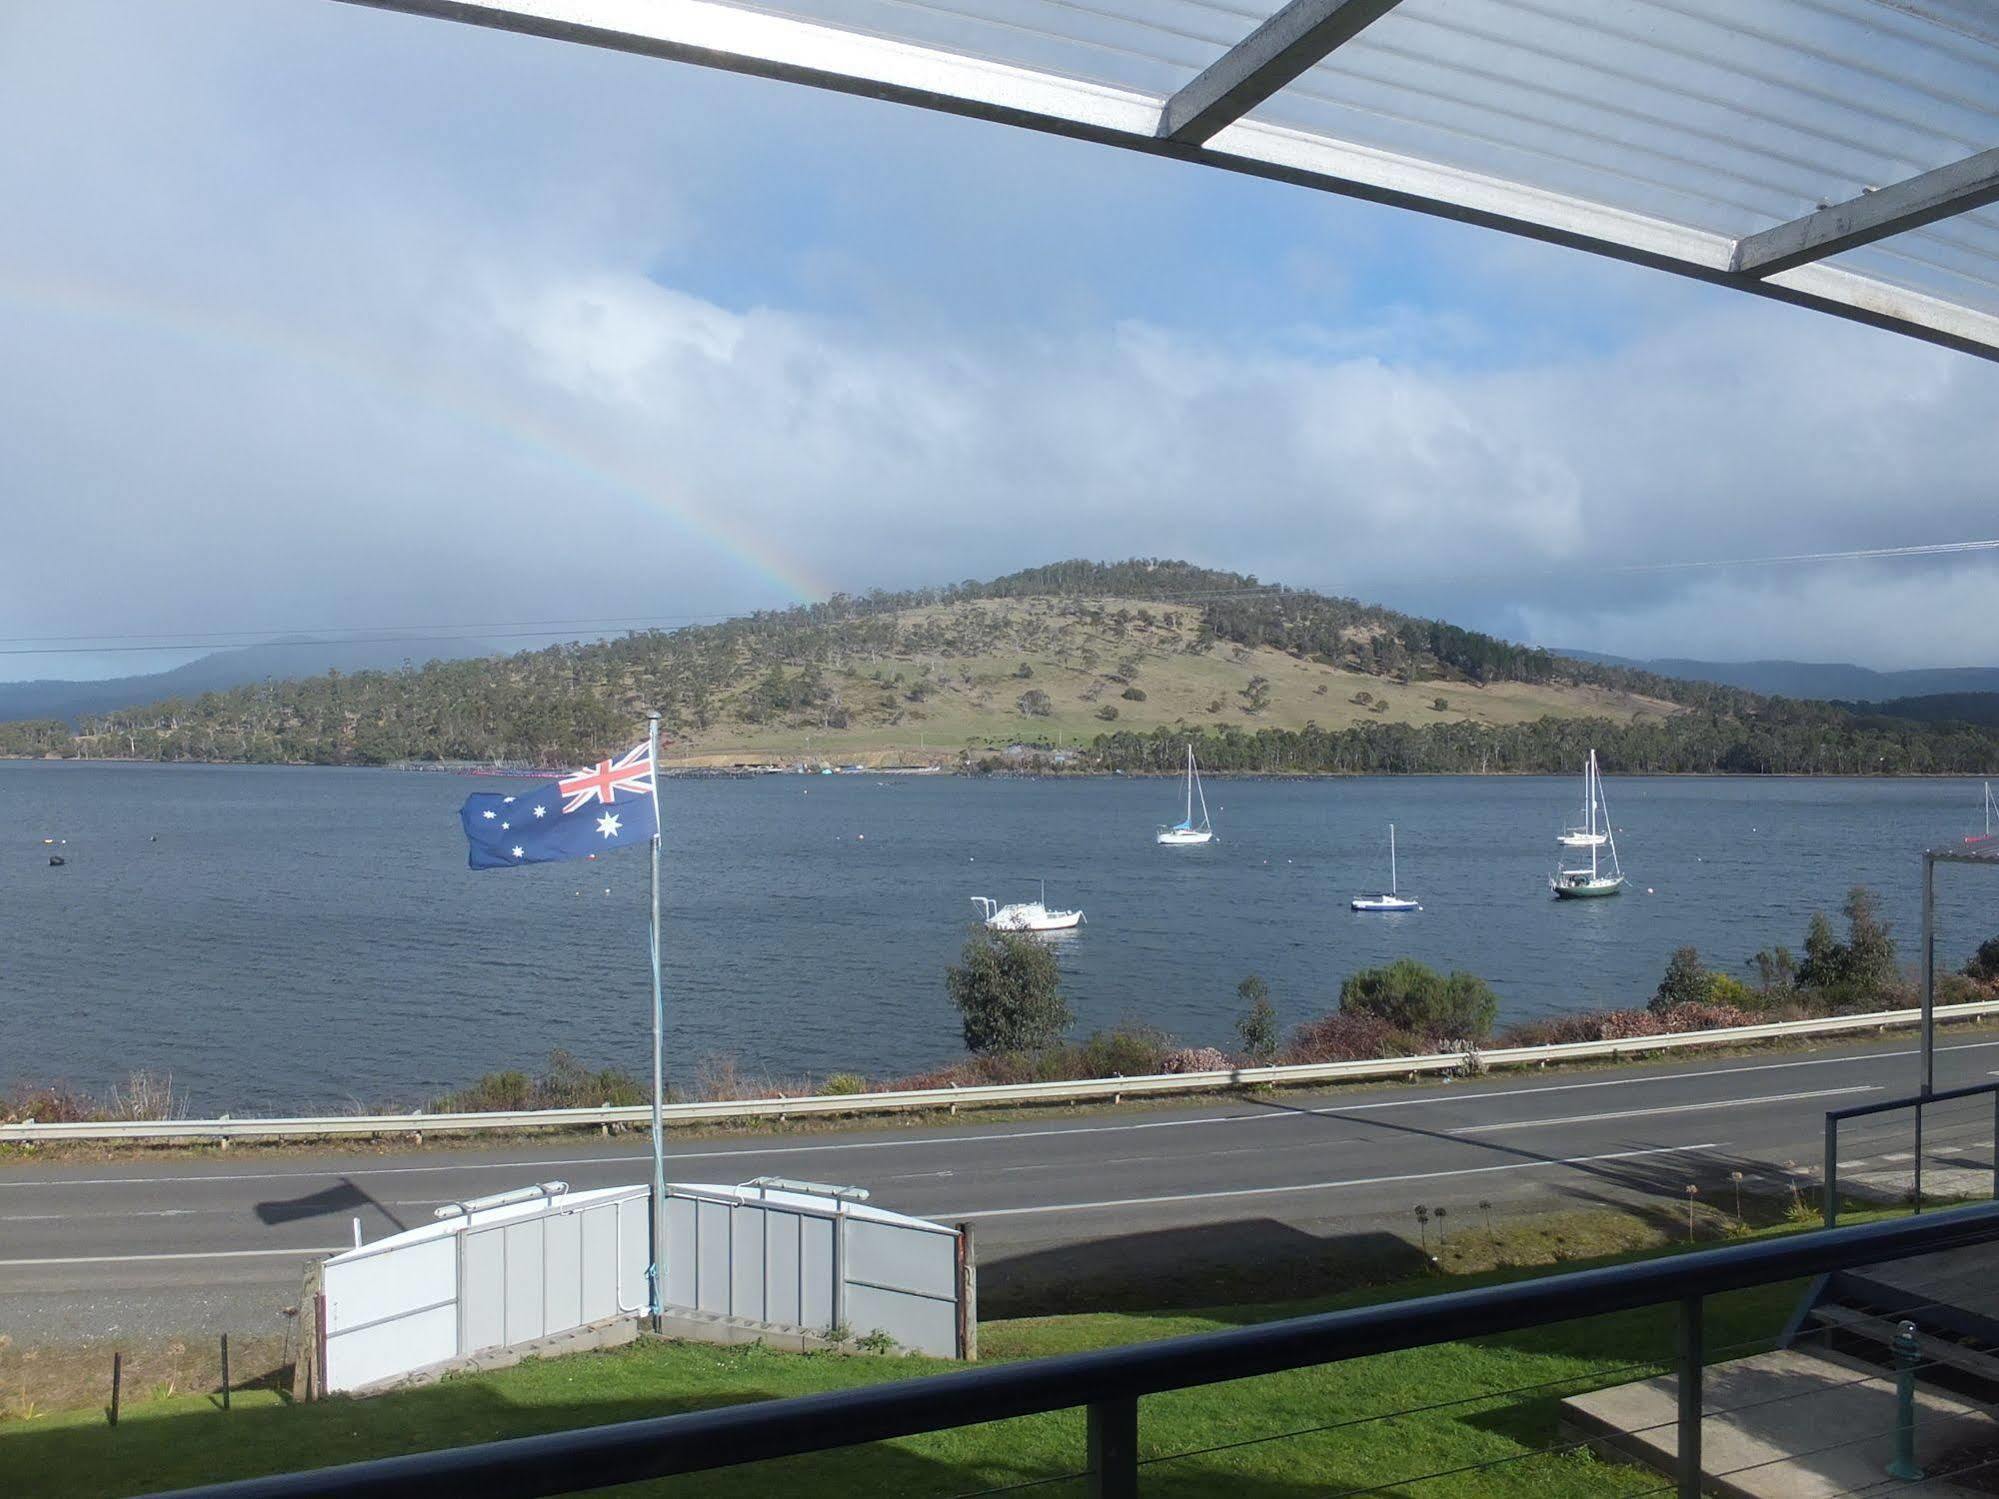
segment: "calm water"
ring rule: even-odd
[[[1176,784],[1119,779],[1031,782],[947,778],[776,777],[668,783],[669,1067],[721,1052],[774,1074],[912,1070],[953,1056],[960,1047],[941,980],[977,894],[1030,899],[1045,875],[1050,904],[1082,906],[1089,926],[1060,947],[1066,985],[1083,1028],[1138,1014],[1192,1042],[1227,1042],[1243,974],[1265,974],[1287,1024],[1328,1007],[1345,973],[1402,954],[1473,969],[1494,983],[1510,1016],[1645,1000],[1675,945],[1692,941],[1719,966],[1778,941],[1796,947],[1813,908],[1835,909],[1851,883],[1873,884],[1914,957],[1920,848],[1970,831],[1980,807],[1976,782],[1613,779],[1607,789],[1632,890],[1619,900],[1557,905],[1546,893],[1555,830],[1579,799],[1578,780],[1480,778],[1208,783],[1221,843],[1204,849],[1157,849],[1150,833],[1179,800]],[[442,775],[343,770],[0,763],[0,1082],[61,1078],[99,1089],[137,1066],[170,1070],[199,1110],[417,1102],[491,1068],[534,1064],[555,1046],[641,1070],[648,1036],[644,852],[516,871],[468,872],[454,809],[479,783]],[[1948,869],[1940,880],[1941,954],[1954,964],[1999,926],[1999,879]],[[1426,903],[1415,917],[1352,916],[1345,900],[1384,881],[1389,820],[1396,821],[1404,889]],[[48,868],[43,836],[65,838],[66,867]]]

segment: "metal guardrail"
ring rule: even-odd
[[[1987,1083],[1867,1103],[1827,1112],[1824,1125],[1823,1216],[1826,1228],[1836,1227],[1839,1213],[1839,1127],[1848,1120],[1904,1110],[1913,1110],[1912,1190],[1913,1208],[1919,1215],[1923,1210],[1923,1162],[1925,1111],[1929,1106],[1978,1097],[1989,1097],[1993,1104],[1993,1197],[1999,1202],[1999,1083]]]
[[[1679,1306],[1677,1493],[1697,1499],[1701,1492],[1704,1299],[1710,1295],[1999,1240],[1999,1204],[1795,1236],[1212,1332],[788,1399],[765,1401],[183,1490],[162,1499],[432,1499],[439,1493],[479,1493],[483,1499],[535,1499],[659,1477],[706,1471],[1082,1406],[1088,1413],[1087,1476],[1095,1496],[1137,1494],[1139,1401],[1146,1396],[1665,1303]]]
[[[1247,1086],[1286,1086],[1458,1073],[1473,1065],[1485,1069],[1634,1056],[1662,1051],[1886,1029],[1920,1023],[1920,1010],[1882,1012],[1578,1043],[1451,1052],[1381,1059],[1036,1083],[667,1104],[662,1113],[667,1123],[694,1123],[821,1115],[851,1115],[1039,1103],[1083,1102],[1218,1091]],[[650,1107],[644,1105],[528,1111],[152,1121],[0,1124],[0,1144],[72,1140],[195,1141],[506,1130],[650,1123]],[[1949,1020],[1999,1015],[1999,1000],[1936,1007],[1936,1019]]]

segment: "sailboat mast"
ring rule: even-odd
[[[1190,826],[1193,807],[1194,769],[1194,756],[1190,742],[1187,746],[1186,797],[1185,824]]]
[[[1396,867],[1395,832],[1394,824],[1390,823],[1389,827],[1391,851],[1391,896],[1399,895]]]
[[[1589,803],[1589,825],[1591,860],[1591,878],[1593,884],[1599,878],[1597,828],[1597,769],[1596,752],[1592,749],[1589,754],[1586,770],[1586,793]]]

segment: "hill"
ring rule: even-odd
[[[1982,771],[1999,764],[1999,735],[1963,727],[1860,719],[1828,704],[1786,703],[1723,687],[1574,661],[1432,620],[1176,562],[1067,563],[936,589],[854,596],[708,625],[394,672],[332,673],[87,716],[74,731],[53,722],[0,725],[0,753],[374,764],[413,760],[578,763],[628,743],[648,706],[660,708],[675,763],[699,767],[814,761],[980,765],[1020,760],[1019,745],[1069,752],[1067,762],[1097,769],[1170,769],[1192,737],[1215,768],[1295,772],[1386,770],[1534,770],[1572,767],[1592,742],[1617,770]]]
[[[321,674],[331,669],[346,672],[398,668],[405,662],[470,658],[493,654],[493,647],[479,641],[443,638],[384,641],[335,641],[296,639],[217,651],[163,672],[94,680],[41,679],[0,683],[0,720],[52,719],[73,723],[84,715],[99,714],[134,705],[221,691],[266,680]]]
[[[1883,672],[1848,663],[1812,663],[1778,659],[1724,662],[1676,658],[1641,660],[1585,651],[1563,650],[1557,655],[1594,664],[1632,669],[1660,676],[1725,685],[1760,694],[1803,699],[1870,702],[1948,694],[1999,693],[1999,667],[1933,668]]]

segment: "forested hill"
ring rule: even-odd
[[[673,759],[691,765],[823,762],[978,764],[1019,762],[1019,745],[1042,746],[1081,768],[1168,768],[1195,737],[1214,767],[1280,772],[1572,769],[1584,744],[1596,744],[1613,770],[1988,773],[1999,767],[1999,733],[1957,724],[1900,722],[1557,656],[1444,623],[1179,562],[1143,561],[1058,563],[996,579],[893,594],[878,592],[706,625],[485,659],[271,682],[94,715],[78,723],[0,723],[0,754],[346,764],[441,760],[574,765],[630,743],[650,706],[661,709]]]

